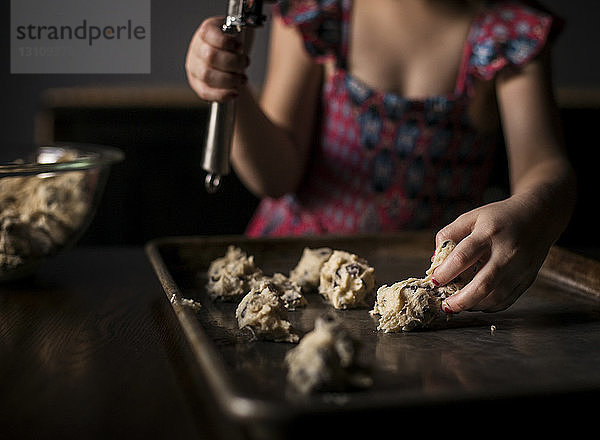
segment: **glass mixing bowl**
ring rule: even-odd
[[[0,282],[21,278],[30,274],[44,261],[76,243],[85,231],[93,218],[104,188],[111,166],[124,158],[123,152],[115,148],[86,144],[57,143],[33,148],[20,159],[0,162]],[[4,157],[12,150],[8,147],[1,152]]]

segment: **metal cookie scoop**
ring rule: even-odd
[[[202,167],[207,173],[205,180],[205,188],[208,193],[215,193],[219,187],[223,176],[230,173],[230,154],[235,121],[236,101],[231,100],[223,103],[213,102],[211,105],[207,136],[202,163]],[[228,11],[222,29],[224,33],[240,34],[240,39],[244,39],[244,28],[249,27],[260,27],[266,18],[262,13],[262,0],[229,0]]]

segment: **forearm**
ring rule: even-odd
[[[279,19],[275,19],[272,24],[268,63],[260,101],[259,103],[247,87],[242,88],[238,101],[237,121],[232,158],[234,166],[240,177],[252,192],[260,196],[280,196],[297,188],[303,176],[310,151],[314,143],[315,117],[319,104],[323,71],[322,66],[316,64],[305,51],[303,40],[295,28],[284,25]]]
[[[280,196],[295,189],[302,177],[305,163],[304,153],[296,144],[290,132],[283,127],[274,123],[261,108],[256,99],[248,88],[244,88],[237,99],[237,112],[231,159],[237,174],[247,187],[251,191],[258,196]]]
[[[516,179],[511,182],[512,188],[512,198],[516,201],[523,203],[527,211],[539,220],[540,233],[544,234],[550,241],[556,241],[567,225],[573,212],[576,196],[576,182],[575,173],[565,158],[557,157],[544,160],[539,162]]]

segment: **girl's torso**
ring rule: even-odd
[[[350,10],[347,54],[345,66],[348,73],[373,89],[415,100],[436,96],[447,96],[460,91],[459,78],[466,54],[469,32],[482,6],[481,2],[434,0],[430,1],[416,0],[377,0],[352,0],[349,4]],[[497,130],[498,120],[493,82],[475,81],[468,110],[471,122],[481,131]],[[334,74],[336,67],[336,60],[328,60],[325,64],[326,75]]]
[[[299,27],[304,37],[307,50],[320,62],[324,62],[326,72],[322,95],[320,138],[311,159],[304,183],[297,192],[276,200],[263,200],[247,231],[249,235],[285,235],[387,231],[439,226],[450,222],[458,215],[482,202],[499,140],[495,133],[482,130],[482,124],[472,120],[470,114],[491,114],[472,107],[474,103],[490,107],[491,76],[473,74],[473,69],[485,69],[496,53],[479,53],[486,48],[484,26],[507,25],[516,18],[503,11],[498,23],[490,22],[489,16],[472,9],[440,9],[448,2],[339,0],[295,1],[295,11],[286,10],[284,1],[281,7],[284,20]],[[427,11],[424,4],[437,9]]]

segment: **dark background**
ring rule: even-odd
[[[224,14],[227,0],[184,0],[176,2],[152,0],[151,37],[152,73],[145,75],[10,75],[10,0],[2,0],[1,20],[3,25],[0,72],[0,94],[3,104],[0,135],[2,145],[26,144],[51,139],[106,144],[122,148],[127,160],[113,167],[98,214],[81,242],[101,244],[142,244],[153,238],[166,235],[217,234],[242,233],[257,201],[241,185],[234,174],[230,175],[218,195],[206,195],[200,163],[207,107],[189,91],[185,77],[184,62],[188,44],[195,29],[206,16]],[[556,42],[554,59],[555,83],[570,155],[578,173],[582,190],[573,222],[561,239],[561,244],[592,253],[599,243],[592,230],[595,225],[587,211],[598,202],[592,170],[600,157],[595,132],[600,101],[600,60],[597,56],[597,44],[600,40],[600,6],[599,2],[547,0],[543,3],[566,20],[567,26]],[[264,69],[266,45],[269,30],[268,25],[258,31],[249,75],[251,84],[258,90],[261,86]],[[108,90],[98,98],[98,89]],[[80,90],[74,96],[69,90]]]

